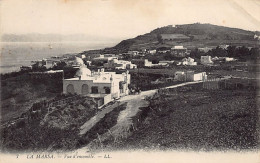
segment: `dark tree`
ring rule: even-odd
[[[216,48],[211,50],[207,52],[207,55],[209,55],[213,57],[217,56],[218,57],[227,57],[228,55],[226,50],[221,48],[219,46],[217,47]]]
[[[236,57],[236,46],[228,46],[227,51],[226,49],[228,56],[229,57]]]

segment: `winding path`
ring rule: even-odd
[[[159,89],[153,89],[155,90],[144,91],[137,95],[130,95],[123,97],[119,100],[119,104],[116,103],[106,108],[93,117],[83,125],[81,126],[80,131],[80,135],[84,135],[87,132],[108,113],[112,111],[115,107],[123,103],[127,103],[126,109],[120,112],[120,113],[117,120],[117,124],[111,128],[110,129],[109,131],[100,136],[100,140],[102,141],[106,139],[110,136],[112,135],[113,136],[115,140],[119,139],[123,137],[127,137],[128,136],[130,127],[133,125],[132,119],[140,110],[139,108],[143,107],[147,107],[149,104],[149,102],[145,100],[146,97],[150,97],[154,95],[157,91]],[[174,85],[167,87],[163,87],[166,88],[174,88],[183,86],[197,83],[201,83],[203,81],[198,81],[194,82],[188,82],[180,84]]]

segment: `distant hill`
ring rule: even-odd
[[[253,47],[259,47],[259,41],[253,36],[258,35],[259,37],[260,32],[256,31],[254,32],[241,29],[220,26],[209,24],[204,24],[196,23],[194,24],[190,24],[171,26],[171,25],[155,29],[149,33],[143,34],[145,35],[140,35],[134,38],[121,41],[121,42],[114,47],[105,49],[101,52],[108,53],[119,53],[126,52],[129,50],[138,50],[146,48],[147,49],[152,49],[164,46],[165,47],[171,47],[175,45],[182,45],[191,48],[201,47],[208,46],[217,46],[221,44],[226,44],[239,46],[243,45]],[[187,38],[191,38],[186,40],[180,39],[181,40],[176,39],[169,41],[162,40],[162,36],[166,34],[173,34]]]

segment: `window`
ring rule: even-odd
[[[96,94],[98,93],[98,87],[97,86],[93,86],[92,88],[91,86],[91,93]]]
[[[111,89],[108,87],[104,87],[104,88],[106,94],[110,94],[111,93]]]

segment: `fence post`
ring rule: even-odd
[[[215,77],[214,80],[214,89],[217,89],[217,83],[216,85],[217,82]]]
[[[97,133],[98,138],[101,145],[102,151],[103,149],[103,145],[100,138],[99,134]]]
[[[217,80],[216,86],[218,90],[219,86],[218,88],[219,78],[215,79]]]

